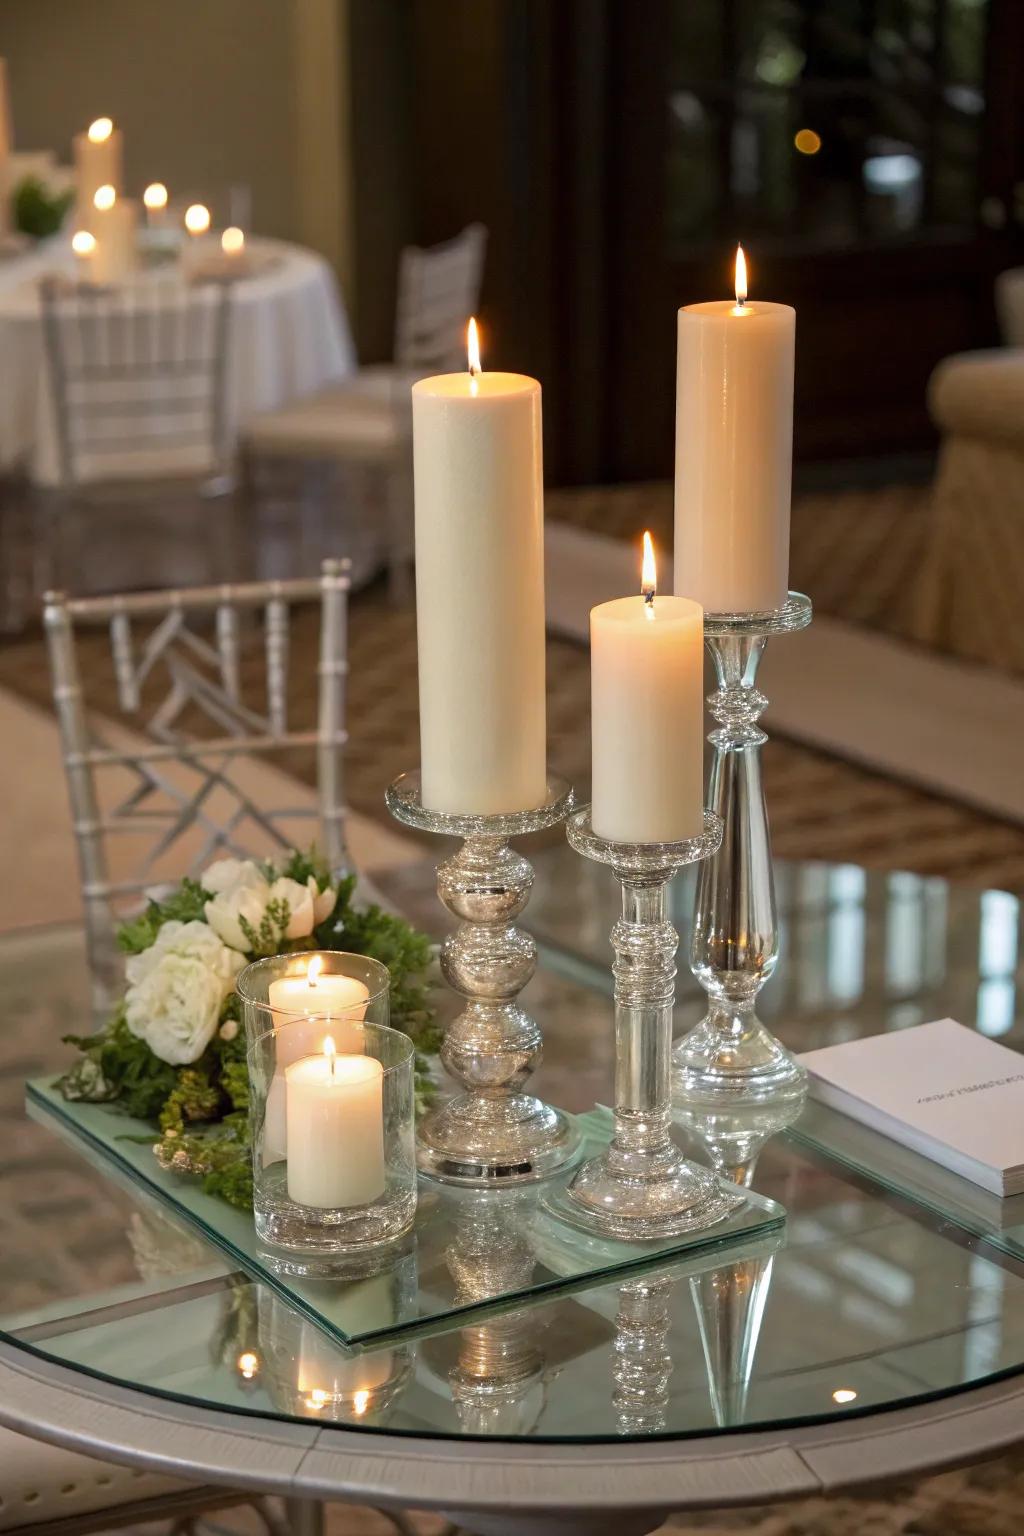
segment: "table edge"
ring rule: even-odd
[[[1024,1441],[1024,1374],[925,1403],[817,1425],[670,1440],[577,1444],[453,1440],[362,1432],[200,1408],[101,1380],[0,1341],[0,1422],[8,1428],[81,1453],[184,1479],[291,1496],[435,1509],[534,1511],[603,1509],[694,1509],[756,1504],[831,1493],[947,1469],[997,1455]]]

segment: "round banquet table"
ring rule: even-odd
[[[20,1123],[0,1153],[7,1171],[0,1211],[0,1423],[49,1442],[194,1481],[301,1498],[438,1510],[483,1535],[648,1533],[673,1511],[777,1501],[862,1488],[994,1455],[1024,1440],[1024,1200],[976,1202],[951,1175],[914,1180],[887,1142],[875,1164],[821,1142],[813,1104],[789,1127],[764,1125],[745,1153],[755,1189],[786,1204],[789,1220],[773,1244],[701,1258],[695,1253],[388,1340],[365,1351],[370,1380],[393,1383],[327,1421],[288,1377],[287,1312],[198,1232],[58,1138],[46,1124]],[[1024,1040],[1016,1003],[1024,973],[1020,903],[1010,894],[953,889],[940,880],[815,864],[779,866],[784,963],[765,991],[765,1017],[798,1050],[950,1013],[1015,1047]],[[543,959],[531,996],[549,1046],[540,1086],[574,1110],[606,1097],[611,1058],[607,934],[614,912],[614,883],[559,845],[539,852],[532,921]],[[4,1104],[15,1112],[24,1077],[60,1064],[59,1033],[81,1025],[86,991],[81,932],[70,928],[32,930],[0,940]],[[379,882],[416,920],[436,923],[432,863],[412,864]],[[677,1002],[680,1028],[697,1017],[700,996],[684,973]],[[711,1127],[678,1126],[696,1156],[715,1151]],[[490,1328],[502,1345],[486,1372],[473,1372]],[[681,880],[672,899],[682,929],[693,892]]]
[[[330,265],[316,253],[284,242],[254,239],[247,244],[253,270],[234,284],[228,384],[228,416],[234,432],[255,414],[281,406],[352,374],[357,364],[348,320]],[[25,464],[34,483],[46,486],[58,482],[58,464],[55,419],[46,376],[38,284],[45,275],[75,276],[75,260],[67,238],[55,237],[26,254],[0,262],[0,471]],[[142,271],[130,281],[141,290],[148,284],[174,280],[174,265]]]

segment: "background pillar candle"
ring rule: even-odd
[[[419,380],[412,388],[422,803],[429,810],[459,814],[509,814],[533,809],[544,802],[546,791],[545,650],[541,389],[536,380],[512,373],[465,372]]]
[[[75,135],[73,142],[77,212],[80,226],[90,227],[95,192],[103,185],[111,185],[119,195],[123,184],[123,136],[108,118],[99,118],[84,132]]]
[[[708,613],[769,612],[783,607],[788,595],[795,317],[792,307],[758,301],[725,301],[689,305],[678,311],[675,500],[675,593],[694,597]]]

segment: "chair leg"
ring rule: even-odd
[[[323,1536],[324,1528],[324,1505],[321,1501],[293,1498],[286,1498],[284,1502],[287,1521],[292,1536]]]

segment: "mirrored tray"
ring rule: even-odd
[[[560,1222],[540,1208],[540,1196],[557,1182],[489,1191],[463,1190],[421,1179],[416,1226],[405,1239],[357,1260],[350,1257],[326,1273],[298,1274],[290,1256],[268,1251],[257,1238],[250,1216],[203,1192],[197,1182],[162,1169],[151,1152],[152,1128],[107,1106],[65,1101],[51,1079],[30,1081],[27,1088],[28,1113],[74,1142],[88,1157],[149,1190],[180,1214],[243,1269],[275,1290],[311,1321],[342,1343],[359,1343],[447,1322],[457,1326],[467,1313],[645,1268],[653,1262],[697,1249],[713,1253],[783,1225],[786,1211],[779,1203],[746,1191],[738,1211],[706,1233],[642,1243],[628,1243],[598,1238]],[[586,1155],[602,1150],[610,1131],[611,1117],[596,1109],[578,1118]]]

